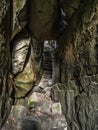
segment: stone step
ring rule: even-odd
[[[43,76],[46,77],[52,77],[52,73],[46,73],[45,75],[45,72]]]
[[[49,80],[50,78],[51,80],[52,76],[46,76],[48,77],[44,76],[44,78]]]
[[[53,70],[52,67],[50,67],[44,66],[43,69],[44,67],[44,71],[52,71]]]
[[[52,73],[52,71],[46,71],[45,69],[44,74],[47,75],[49,74],[50,76]]]
[[[44,52],[44,56],[50,56],[48,57],[53,56],[50,54],[52,53]]]
[[[51,76],[45,76],[44,74],[44,78],[47,79],[51,79],[53,77]]]
[[[49,65],[45,66],[47,65],[42,66],[45,68],[46,67],[47,68],[51,68],[52,70],[52,65],[47,66]]]
[[[45,75],[45,74],[42,76],[46,79],[47,77],[51,77],[53,76],[49,74]]]
[[[45,60],[49,60],[52,61],[52,57],[50,56],[45,56],[44,58]]]
[[[50,55],[51,57],[51,53],[49,52],[44,52],[45,55]]]
[[[43,64],[52,65],[52,62],[48,61],[44,61]]]
[[[46,72],[46,74],[45,72],[43,76],[47,76],[45,77],[49,76],[52,76],[52,72]]]
[[[47,61],[53,62],[52,61],[51,57],[50,59],[46,58],[45,57],[44,62]]]
[[[42,68],[47,68],[52,69],[52,66],[45,66]]]
[[[44,61],[43,64],[52,65],[52,62],[48,61]]]
[[[48,64],[44,63],[43,66],[47,66],[52,68],[52,64]]]

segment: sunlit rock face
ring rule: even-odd
[[[12,62],[12,66],[11,70],[14,77],[14,97],[17,98],[25,97],[28,93],[30,91],[31,91],[35,83],[39,82],[40,79],[42,74],[42,57],[43,43],[40,43],[28,35],[28,32],[25,30],[24,30],[21,32],[12,40],[11,45],[11,51],[12,55],[11,56]]]

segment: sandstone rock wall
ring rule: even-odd
[[[77,9],[73,14],[69,23],[64,33],[61,37],[61,39],[57,42],[59,43],[58,54],[61,59],[61,66],[60,64],[61,70],[61,79],[60,77],[61,83],[65,83],[65,105],[66,115],[65,113],[69,126],[69,130],[97,130],[98,128],[98,121],[97,123],[98,117],[98,105],[97,107],[98,101],[98,51],[97,47],[98,45],[98,1],[94,0],[90,0],[88,1],[84,1],[80,3]]]
[[[11,84],[12,80],[12,76],[9,74],[10,64],[9,57],[10,59],[10,52],[9,54],[10,50],[9,46],[10,32],[10,27],[9,29],[10,23],[10,1],[4,0],[2,0],[0,3],[0,129],[2,125],[3,125],[6,118],[10,111],[11,104],[12,100],[11,98],[12,88]]]
[[[41,7],[42,10],[37,12],[39,15],[34,16],[35,24],[37,28],[38,27],[36,23],[36,18],[41,19],[37,21],[43,25],[44,13],[47,21],[47,16],[48,12],[50,13],[49,17],[51,20],[49,21],[52,28],[52,23],[54,19],[52,19],[53,11],[49,5],[49,4],[56,8],[55,9],[60,13],[59,8],[62,8],[66,16],[65,17],[67,24],[63,33],[60,33],[57,40],[58,46],[57,50],[55,52],[54,60],[54,64],[56,67],[54,70],[55,71],[59,69],[59,71],[53,73],[57,74],[54,80],[61,83],[61,91],[63,91],[63,96],[65,100],[59,97],[64,111],[65,117],[67,118],[67,122],[69,126],[69,130],[97,130],[98,128],[98,69],[98,0],[88,0],[84,1],[76,0],[60,0],[58,4],[57,1],[52,1],[55,2],[51,4],[52,0],[48,3],[44,1],[38,1],[37,6],[31,5],[24,0],[19,1],[13,0],[9,1],[5,0],[0,1],[0,89],[1,87],[0,94],[0,127],[2,126],[9,113],[11,105],[12,99],[11,99],[13,88],[12,89],[13,79],[13,75],[9,74],[11,70],[10,67],[12,60],[10,54],[10,46],[13,46],[13,38],[15,38],[17,33],[18,33],[24,28],[28,30],[26,27],[31,28],[32,23],[32,19],[30,10],[33,6],[36,7],[32,9],[32,11],[38,11],[33,9],[40,9],[40,5],[44,4],[44,8]],[[42,55],[42,41],[36,41],[33,45],[33,54],[34,58],[33,63],[33,69],[35,69],[34,74],[36,74],[35,80],[36,82],[42,73],[40,61],[41,61]],[[37,36],[40,30],[39,29],[40,27],[45,28],[45,26],[39,26],[36,33],[33,29]],[[61,17],[59,13],[59,17],[56,16],[58,24]],[[25,72],[26,67],[25,67],[20,74],[23,79],[23,77],[21,74]],[[46,23],[47,30],[50,31],[50,26],[49,28]],[[45,13],[45,9],[49,8],[50,12],[47,10]],[[25,26],[30,22],[31,26]],[[30,14],[27,18],[27,11]],[[30,32],[28,32],[31,38],[32,37]],[[40,53],[36,51],[41,50]],[[33,24],[34,29],[36,27]],[[52,38],[55,39],[54,36],[50,38]],[[56,65],[56,61],[58,65],[57,67]],[[27,6],[30,7],[28,10]],[[58,92],[55,93],[59,95]],[[11,45],[10,43],[11,40]]]

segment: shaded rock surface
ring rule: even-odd
[[[98,104],[98,88],[97,90],[98,82],[98,55],[96,51],[97,50],[98,28],[97,30],[98,24],[98,1],[94,1],[90,0],[92,1],[86,1],[80,4],[76,11],[75,11],[73,16],[69,24],[66,28],[66,30],[62,36],[61,35],[61,40],[58,41],[60,46],[58,47],[59,53],[58,55],[56,51],[56,55],[61,59],[61,62],[59,67],[60,71],[60,79],[59,77],[60,82],[64,84],[65,98],[65,108],[64,108],[67,121],[68,122],[69,130],[93,130],[91,129],[97,130],[98,128],[98,124],[96,121],[98,117],[98,110],[97,112],[98,106],[95,105]],[[93,8],[92,10],[92,6],[93,4]],[[96,11],[93,10],[96,9]],[[62,89],[62,84],[61,87]]]
[[[47,1],[43,0],[39,1],[41,0],[35,0],[33,1],[29,1],[28,6],[29,10],[28,11],[28,27],[32,34],[34,38],[38,39],[39,40],[52,40],[57,38],[59,29],[60,14],[59,3],[57,0],[51,0]]]
[[[28,1],[27,4],[25,0],[17,1],[9,0],[11,1],[3,0],[0,3],[0,89],[0,127],[2,126],[7,117],[11,107],[12,97],[13,96],[12,92],[15,87],[13,82],[13,75],[9,74],[10,70],[10,60],[12,60],[10,56],[10,41],[13,41],[13,37],[15,38],[17,33],[24,28],[29,32],[30,37],[34,36],[38,39],[46,40],[46,37],[53,40],[58,33],[57,42],[58,45],[55,52],[54,57],[54,79],[55,83],[62,83],[60,84],[56,84],[52,90],[52,97],[56,102],[60,102],[62,106],[62,110],[66,117],[69,129],[70,130],[93,130],[91,129],[98,130],[98,105],[97,107],[98,101],[98,88],[97,90],[98,84],[98,0],[88,0],[84,1],[76,0],[59,0],[59,4],[57,0],[50,0],[48,1],[44,0]],[[65,16],[67,24],[64,30],[60,33],[57,32],[58,28],[57,26],[60,22],[61,18],[61,10]],[[46,82],[45,86],[41,85],[37,86],[36,91],[45,94],[45,96],[47,92],[48,98],[51,93],[49,87],[47,88],[48,83]],[[35,59],[34,58],[33,67],[31,68],[35,69],[34,75],[37,71],[37,76],[35,76],[35,82],[39,78],[42,73],[42,69],[40,72],[40,62],[36,68]],[[38,41],[37,48],[43,47],[39,45],[40,41]],[[47,58],[50,63],[50,57],[49,59],[50,53]],[[63,96],[59,99],[59,94]],[[46,120],[45,126],[49,121]],[[54,33],[52,34],[56,34],[51,36],[48,35]],[[27,18],[27,11],[29,15]],[[59,129],[57,128],[50,128],[53,129]],[[27,10],[27,6],[30,7]],[[38,57],[42,57],[39,54]],[[27,93],[29,89],[25,92]],[[43,107],[41,109],[43,112]],[[30,105],[32,106],[32,102]],[[46,106],[50,106],[46,104]],[[31,3],[36,2],[33,4]],[[34,15],[31,14],[34,13]],[[45,62],[48,63],[48,61]],[[14,78],[15,79],[16,74]],[[12,87],[13,83],[13,88]]]
[[[11,4],[11,9],[12,13],[11,16],[11,20],[12,24],[11,22],[12,29],[11,27],[11,39],[14,38],[15,35],[17,34],[26,26],[27,22],[27,7],[26,0],[19,0],[21,1],[13,0],[15,1],[12,0],[10,4]]]
[[[9,71],[10,67],[10,52],[9,45],[10,35],[11,33],[9,28],[11,20],[10,22],[10,1],[4,0],[0,2],[0,130],[2,126],[7,118],[11,108],[12,103],[12,99],[11,97],[13,89],[12,87],[13,77],[10,73]]]

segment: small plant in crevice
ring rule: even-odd
[[[32,100],[34,99],[28,99],[28,108],[30,109],[34,108],[35,104],[36,103]]]

